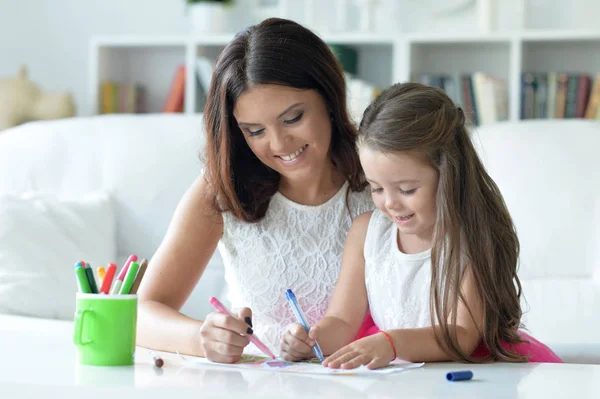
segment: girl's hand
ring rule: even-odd
[[[345,346],[334,353],[323,362],[323,366],[331,368],[353,369],[365,364],[370,369],[375,369],[388,365],[394,358],[394,351],[390,343],[383,334],[378,333],[371,336],[363,338]]]
[[[287,328],[285,333],[283,334],[281,342],[281,352],[280,354],[283,359],[289,361],[296,361],[308,359],[313,357],[313,353],[312,348],[315,343],[317,335],[318,327],[314,326],[310,329],[308,334],[300,323],[292,323]]]
[[[252,334],[251,321],[252,313],[249,308],[242,308],[237,312],[238,318],[216,312],[208,314],[200,330],[200,342],[204,350],[205,357],[213,362],[226,363],[234,363],[240,360],[242,355],[243,350],[249,343],[248,335]]]

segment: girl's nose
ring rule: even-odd
[[[392,195],[388,195],[385,200],[385,204],[386,208],[392,209],[396,209],[400,206],[399,202],[396,197]]]

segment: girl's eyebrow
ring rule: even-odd
[[[304,105],[304,103],[299,102],[301,103],[296,103],[292,105],[287,108],[277,116],[277,120],[278,119],[280,118],[288,112],[299,106]],[[251,126],[258,126],[261,125],[257,123],[239,122],[238,122],[238,126],[250,127]]]

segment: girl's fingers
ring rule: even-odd
[[[348,347],[344,347],[336,352],[332,355],[326,359],[326,364],[323,364],[327,367],[334,368],[339,368],[341,364],[348,360],[352,358],[354,351]]]
[[[352,351],[346,352],[338,357],[333,361],[329,361],[329,367],[334,368],[338,368],[343,364],[350,361],[351,360],[358,356],[359,356],[359,354],[351,350]]]
[[[383,367],[388,365],[389,363],[384,358],[380,357],[376,357],[367,364],[367,368],[371,369],[371,370]]]
[[[353,353],[354,357],[349,360],[346,361],[341,364],[341,368],[346,369],[353,369],[358,367],[362,365],[369,364],[371,361],[371,357],[370,357],[366,355],[362,355],[357,353]]]
[[[303,342],[298,340],[289,334],[285,334],[283,337],[283,343],[282,348],[283,346],[285,352],[298,359],[307,357],[307,353],[310,353],[311,348]]]
[[[305,341],[308,337],[308,335],[304,328],[298,323],[292,323],[288,328],[289,333],[294,337],[299,340],[301,341]]]
[[[309,334],[308,335],[310,340],[313,342],[317,340],[318,332],[319,332],[319,328],[318,326],[314,326],[309,330]]]

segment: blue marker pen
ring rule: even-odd
[[[299,306],[295,296],[291,289],[286,290],[286,297],[294,313],[297,320],[304,328],[307,333],[309,332],[310,326],[303,313]],[[315,340],[315,344],[313,347],[313,351],[318,359],[322,362],[324,361],[324,357],[319,345]]]
[[[448,372],[446,376],[447,380],[450,381],[459,381],[468,380],[472,379],[473,375],[472,371],[468,370],[464,370],[466,371],[456,371]]]

